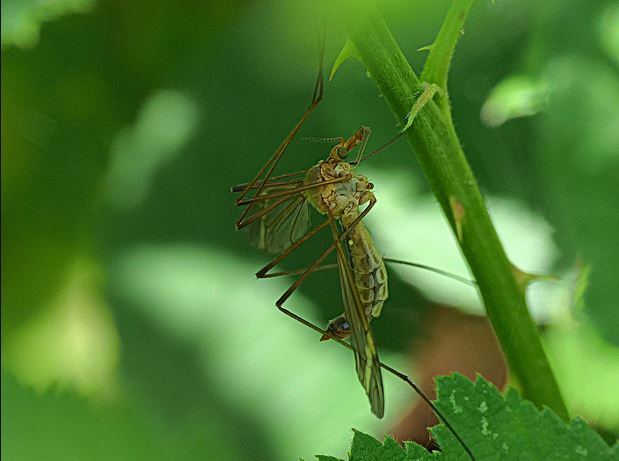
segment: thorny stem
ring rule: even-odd
[[[476,181],[466,159],[452,123],[448,105],[434,99],[425,105],[406,134],[420,165],[450,224],[479,286],[488,316],[500,342],[515,381],[520,385],[524,396],[539,406],[547,405],[565,420],[569,417],[543,348],[537,329],[528,312],[525,300],[525,287],[517,282],[512,266],[505,253],[488,213]],[[338,6],[350,40],[383,95],[400,126],[405,126],[407,114],[423,88],[422,82],[413,71],[376,8],[369,6],[360,9],[352,0],[339,0]],[[472,0],[454,0],[428,59],[431,66],[423,75],[443,89],[446,97],[447,72],[452,53]]]

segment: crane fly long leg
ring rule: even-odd
[[[384,144],[376,149],[370,153],[364,156],[360,154],[355,161],[350,164],[357,165],[371,158],[386,149],[403,136],[405,132],[401,132],[395,136]]]
[[[334,242],[316,259],[278,300],[276,304],[278,307],[286,301],[295,290],[320,264],[336,247],[336,242]],[[367,206],[350,225],[338,238],[340,242],[345,240],[349,234],[351,229],[366,216],[374,205],[376,200],[372,199]],[[327,225],[330,221],[325,221],[306,235],[314,235],[319,230]],[[263,273],[263,270],[267,268],[271,268],[282,259],[281,255],[264,268],[256,275]],[[289,254],[289,249],[293,246],[297,247],[299,246],[294,244],[283,253]],[[303,238],[296,242],[297,243],[308,239]],[[264,273],[265,273],[269,270],[267,269]]]
[[[387,148],[392,144],[403,136],[404,132],[402,132],[395,136],[380,147],[376,149],[372,152],[361,158],[362,159],[358,162],[360,163],[367,160],[381,152]]]
[[[462,446],[472,461],[477,461],[471,450],[451,424],[449,421],[435,405],[412,380],[409,376],[397,370],[390,366],[380,362],[380,367],[402,380],[412,388],[419,396],[432,410],[443,423]],[[341,344],[344,342],[340,340],[339,343]]]
[[[310,274],[318,268],[320,264],[335,248],[336,245],[334,241],[308,268],[305,269],[301,275],[276,302],[276,306],[280,311],[321,334],[328,334],[326,331],[299,316],[283,306],[283,304]],[[289,247],[267,265],[257,272],[256,276],[259,278],[266,278],[268,271],[303,243],[316,234],[330,223],[326,220]],[[355,221],[351,224],[351,228],[365,216],[371,208],[369,204],[359,215]],[[345,230],[338,238],[343,241],[347,236],[349,231]],[[344,345],[350,349],[352,347],[337,337],[338,342]]]
[[[477,282],[468,279],[464,277],[430,266],[424,264],[401,260],[387,257],[383,257],[384,262],[396,264],[405,265],[422,269],[447,277],[460,282],[467,285],[472,286],[477,286]]]
[[[384,262],[389,263],[405,265],[429,271],[455,280],[470,286],[476,286],[476,282],[452,273],[423,264],[407,261],[399,260],[391,258],[383,257]],[[302,273],[307,269],[305,268],[268,274],[262,278],[271,278],[283,276],[297,275]],[[335,269],[339,266],[335,263],[333,264],[328,264],[316,267],[314,271],[319,271]]]
[[[301,192],[329,184],[340,182],[347,180],[346,176],[326,181],[312,183],[297,187],[293,189],[278,192],[273,194],[257,195],[245,201],[237,202],[238,206],[248,205],[237,221],[236,226],[237,230],[243,228],[261,218],[282,204],[287,200],[292,198],[292,196]],[[247,211],[251,208],[252,204],[266,200],[270,200],[281,196],[280,200],[276,201],[252,215],[244,220]]]
[[[323,93],[323,77],[322,73],[324,50],[324,40],[321,45],[319,64],[319,69],[315,85],[311,103],[293,129],[283,141],[270,158],[259,171],[254,178],[241,192],[237,200],[237,204],[245,197],[250,189],[257,187],[256,195],[259,195],[265,185],[271,176],[274,169],[285,151],[303,125],[322,99]],[[251,205],[242,212],[239,222],[249,213]],[[261,181],[260,178],[264,173],[265,176]]]
[[[306,184],[293,189],[277,192],[270,194],[255,196],[251,198],[243,200],[237,200],[237,205],[241,206],[265,200],[281,197],[281,196],[293,194],[305,191],[313,188],[320,187],[326,185],[345,181],[348,178],[344,177],[339,177],[334,179],[308,184]]]
[[[291,253],[301,245],[315,235],[322,229],[328,225],[328,221],[324,221],[291,245],[282,252],[275,258],[256,273],[256,278],[269,278],[268,272],[276,265],[284,259]],[[311,269],[311,265],[302,272],[304,272]]]
[[[236,225],[237,230],[245,227],[250,224],[251,224],[260,219],[267,214],[272,211],[280,205],[291,199],[294,194],[290,194],[287,196],[283,196],[280,200],[276,201],[252,215],[243,221],[242,219],[244,214],[237,220]],[[250,210],[250,206],[245,209],[245,211]]]
[[[299,175],[304,176],[308,170],[301,170],[297,171],[276,176],[271,176],[265,186],[282,186],[297,182],[303,182],[303,178],[293,179],[286,181],[277,182],[277,181]],[[258,188],[258,184],[242,183],[231,187],[231,192],[235,193],[241,192],[250,185],[250,189]]]
[[[358,155],[357,160],[353,163],[358,164],[376,155],[388,147],[394,142],[404,135],[411,126],[415,118],[421,110],[432,98],[437,91],[436,85],[427,85],[417,99],[408,115],[409,119],[406,125],[397,135],[382,146],[365,156],[361,153]]]
[[[273,170],[290,143],[293,139],[322,99],[323,91],[322,65],[315,85],[314,92],[311,103],[295,126],[278,147],[271,157],[263,166],[256,175],[252,181],[248,183],[246,187],[241,193],[238,199],[242,199],[247,193],[256,183],[260,183],[258,193],[268,180],[272,174]],[[261,181],[259,181],[260,177],[266,172],[266,177]]]
[[[356,165],[360,163],[363,157],[371,132],[368,127],[368,132],[363,141],[358,151],[358,153],[355,161],[351,163]]]
[[[236,228],[241,229],[261,218],[281,205],[298,193],[302,191],[311,189],[328,183],[326,182],[322,182],[320,183],[314,183],[281,192],[276,194],[257,196],[254,197],[247,202],[239,203],[237,201],[237,205],[242,206],[246,204],[250,204],[241,215],[236,223]],[[250,215],[247,219],[243,220],[246,213],[251,207],[251,204],[278,197],[282,197],[276,201],[252,215]],[[338,178],[337,180],[331,182],[339,182],[343,180]]]
[[[302,268],[294,270],[277,272],[275,273],[269,273],[260,278],[272,278],[284,276],[297,275],[301,274],[307,270],[307,266],[306,268]],[[314,272],[326,270],[336,269],[338,266],[337,262],[332,264],[327,264],[319,266],[314,268]]]

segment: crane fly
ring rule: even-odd
[[[303,173],[303,178],[275,178],[267,183],[250,199],[237,201],[241,205],[248,205],[247,210],[253,205],[259,210],[246,220],[236,224],[240,228],[250,224],[250,237],[258,248],[281,254],[257,273],[260,278],[277,275],[268,273],[278,263],[320,230],[329,226],[335,242],[313,263],[276,303],[277,307],[289,313],[282,305],[300,284],[331,252],[335,250],[344,306],[344,313],[331,321],[326,330],[322,332],[321,340],[336,338],[342,340],[350,337],[355,357],[357,374],[369,398],[373,413],[381,419],[384,414],[384,395],[380,363],[374,339],[369,324],[371,317],[379,315],[384,301],[387,297],[387,276],[384,264],[362,220],[376,203],[376,198],[372,192],[373,184],[364,176],[355,174],[353,166],[345,160],[351,150],[360,144],[358,164],[370,133],[370,128],[362,127],[347,140],[342,138],[330,151],[328,158]],[[328,218],[323,223],[307,234],[310,205]],[[359,207],[364,205],[365,209],[360,212]],[[343,241],[347,243],[346,251]]]
[[[255,274],[259,278],[301,274],[275,303],[280,311],[319,333],[321,341],[332,339],[353,351],[357,376],[369,399],[372,412],[379,418],[383,418],[385,401],[381,368],[406,381],[435,412],[474,461],[471,451],[438,409],[412,381],[408,376],[381,362],[370,325],[371,320],[380,315],[383,304],[388,296],[386,261],[377,250],[363,220],[377,203],[372,184],[366,177],[355,172],[356,166],[385,148],[400,137],[402,133],[372,153],[364,155],[371,129],[363,126],[348,138],[334,138],[328,157],[309,169],[277,176],[273,175],[274,170],[287,148],[323,97],[322,54],[321,63],[310,104],[296,125],[250,182],[232,187],[232,192],[239,193],[235,204],[244,208],[236,223],[236,229],[249,228],[250,239],[255,246],[278,255]],[[344,311],[323,329],[303,318],[283,305],[312,272],[334,267],[338,268]],[[273,268],[303,244],[328,226],[334,241],[306,268],[297,271],[271,272]],[[327,219],[310,230],[310,206]],[[334,251],[338,264],[321,264]],[[357,147],[357,155],[354,161],[348,162],[347,157]],[[395,260],[388,261],[427,268],[422,265]],[[460,279],[440,270],[433,271]]]

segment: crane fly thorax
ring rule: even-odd
[[[305,181],[306,185],[342,179],[343,180],[329,183],[307,190],[305,195],[316,209],[324,215],[328,210],[337,220],[348,214],[355,214],[359,206],[368,202],[372,194],[371,190],[373,186],[365,176],[355,174],[353,168],[349,163],[342,161],[329,161],[322,161],[308,171]]]

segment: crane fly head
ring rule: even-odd
[[[343,161],[348,155],[350,151],[354,149],[358,145],[366,141],[372,130],[368,127],[362,126],[347,140],[343,140],[334,147],[332,149],[329,156],[329,161],[336,162]]]
[[[321,341],[325,341],[334,337],[341,339],[347,339],[351,334],[351,329],[350,325],[344,316],[340,316],[330,321],[327,327],[327,332],[321,337]]]

